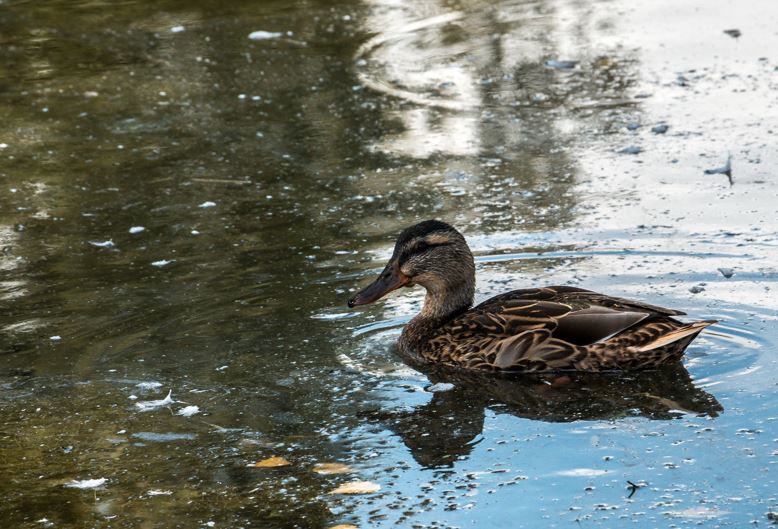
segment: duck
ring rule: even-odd
[[[404,326],[398,342],[400,356],[411,364],[500,373],[591,372],[644,370],[679,362],[688,345],[707,327],[718,322],[714,320],[683,322],[674,317],[686,314],[679,311],[570,286],[552,286],[515,290],[495,296],[475,306],[475,265],[472,253],[463,235],[448,223],[438,220],[427,220],[408,227],[399,234],[391,257],[378,278],[347,301],[350,308],[375,302],[395,290],[419,285],[426,290],[423,308]]]

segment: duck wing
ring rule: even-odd
[[[535,352],[547,349],[553,332],[557,328],[559,319],[571,312],[572,307],[560,303],[527,299],[515,299],[500,295],[460,315],[442,327],[430,345],[437,354],[436,360],[475,369],[500,370],[541,370],[539,364],[532,368]]]
[[[643,322],[658,319],[667,320],[669,315],[681,314],[676,311],[571,287],[547,287],[538,289],[518,290],[491,298],[449,322],[435,339],[435,347],[444,349],[452,361],[474,368],[505,370],[540,371],[559,369],[572,369],[586,354],[586,346],[604,341]]]
[[[524,299],[504,298],[500,295],[501,299],[493,298],[468,311],[456,318],[447,325],[449,332],[466,335],[514,336],[528,330],[538,330],[543,329],[552,330],[556,328],[558,319],[571,312],[572,307],[568,305],[551,301]]]
[[[669,316],[686,314],[684,312],[632,300],[605,295],[592,291],[575,287],[565,286],[551,286],[539,288],[515,290],[493,297],[479,305],[476,309],[482,307],[509,300],[532,300],[556,302],[569,305],[574,309],[578,310],[590,307],[603,307],[616,310],[644,312]]]

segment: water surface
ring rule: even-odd
[[[0,520],[8,527],[367,527],[456,527],[683,526],[734,527],[768,523],[766,514],[778,508],[774,467],[778,463],[777,186],[775,181],[778,71],[778,9],[768,0],[735,7],[726,1],[654,2],[641,7],[625,1],[387,2],[264,2],[252,5],[211,2],[10,2],[0,4],[0,329]],[[422,374],[402,365],[392,350],[402,325],[419,309],[423,293],[416,289],[356,312],[344,303],[382,267],[399,229],[434,216],[461,228],[477,256],[478,301],[512,288],[566,283],[681,309],[691,318],[721,320],[690,347],[682,366],[636,375],[577,376],[562,385],[549,378],[490,379]],[[379,492],[356,496],[331,495],[336,486],[354,480],[375,482]],[[348,464],[350,473],[318,474],[316,463]],[[277,455],[291,463],[274,469],[247,466]],[[703,170],[721,167],[732,159],[732,180]]]

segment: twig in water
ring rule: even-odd
[[[632,482],[629,480],[627,480],[628,486],[629,484],[628,488],[630,491],[630,495],[629,493],[628,499],[633,497],[637,490],[643,486],[643,485],[636,484]]]

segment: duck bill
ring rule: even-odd
[[[384,270],[375,281],[348,301],[348,306],[351,307],[373,303],[390,292],[410,283],[410,278],[402,273],[399,268],[399,264],[394,260],[388,264]]]

